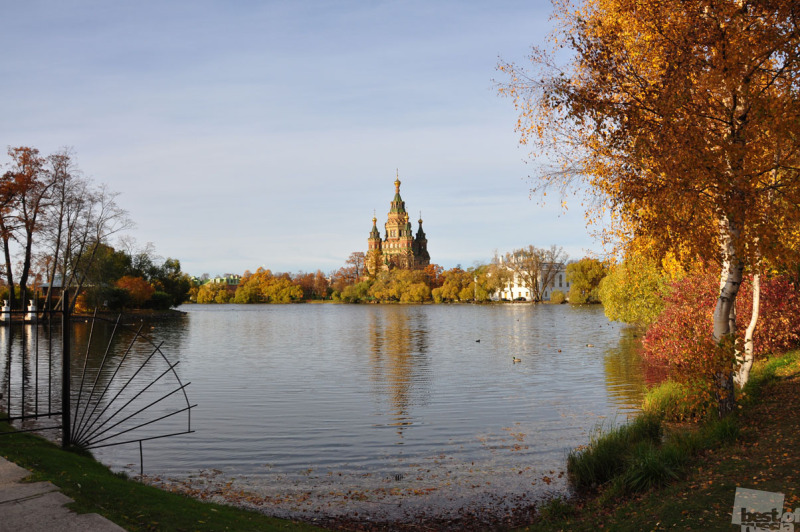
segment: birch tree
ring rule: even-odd
[[[665,249],[683,247],[720,269],[720,291],[713,317],[713,338],[720,344],[732,344],[735,333],[735,303],[744,272],[759,273],[761,263],[798,259],[797,249],[789,237],[800,222],[800,28],[800,5],[792,0],[652,0],[587,0],[578,6],[563,0],[555,2],[558,30],[552,35],[552,50],[533,49],[531,72],[508,63],[499,66],[510,78],[499,90],[513,98],[521,114],[516,126],[532,156],[543,164],[534,181],[534,191],[556,187],[562,193],[575,187],[593,192],[589,215],[598,220],[605,211],[613,221],[606,235],[621,242],[640,237],[650,238]],[[721,416],[734,408],[733,376],[739,366],[732,357],[730,367],[719,369],[717,383]],[[565,45],[572,53],[567,63],[559,63],[555,50]]]

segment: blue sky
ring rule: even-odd
[[[250,1],[38,1],[4,2],[0,68],[0,145],[29,145],[47,154],[65,146],[73,147],[83,173],[121,193],[118,200],[137,224],[129,233],[141,244],[153,242],[159,255],[180,258],[184,271],[194,274],[240,273],[263,265],[276,271],[331,271],[341,266],[352,251],[364,251],[374,209],[381,225],[391,202],[396,169],[403,184],[401,192],[414,221],[422,210],[432,261],[447,267],[468,266],[519,246],[561,244],[573,259],[601,248],[587,233],[579,204],[564,214],[556,203],[543,206],[529,196],[531,168],[513,130],[516,117],[512,102],[496,95],[497,59],[522,62],[532,44],[541,43],[551,27],[549,1],[262,2]]]

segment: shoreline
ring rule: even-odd
[[[171,523],[173,529],[217,530],[221,526],[236,529],[253,529],[254,525],[263,530],[320,530],[317,525],[353,530],[417,530],[422,526],[442,530],[478,530],[519,527],[523,530],[596,530],[600,524],[613,529],[627,530],[679,528],[729,530],[735,488],[740,487],[785,493],[787,506],[800,506],[800,477],[793,466],[800,460],[800,420],[791,414],[800,408],[800,350],[784,355],[786,362],[760,387],[756,387],[744,402],[739,421],[742,431],[736,442],[725,447],[707,450],[681,478],[663,487],[628,497],[605,500],[598,493],[591,497],[566,500],[556,497],[548,501],[524,503],[504,518],[488,520],[480,508],[462,511],[457,518],[431,515],[413,516],[413,520],[369,520],[357,515],[329,518],[319,513],[302,523],[265,516],[268,505],[255,511],[240,508],[249,504],[244,493],[237,507],[205,501],[219,494],[188,493],[192,498],[152,487],[113,472],[85,453],[67,452],[38,436],[27,434],[5,435],[0,441],[0,455],[33,471],[32,480],[50,480],[76,501],[72,508],[81,512],[96,512],[131,530],[148,529],[155,523]]]

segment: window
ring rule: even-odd
[[[562,276],[563,275],[559,274],[559,279],[558,277],[559,283],[559,288],[562,287]]]

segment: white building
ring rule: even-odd
[[[526,301],[532,301],[532,295],[530,290],[521,280],[517,274],[513,274],[512,279],[505,288],[494,294],[492,300],[506,300],[513,301],[522,298]],[[544,287],[543,296],[543,301],[549,301],[554,290],[560,290],[566,296],[568,295],[570,284],[566,279],[566,264],[558,264],[553,276],[548,285]],[[538,281],[542,283],[542,277],[540,273]],[[507,267],[508,271],[513,272],[512,267]]]

